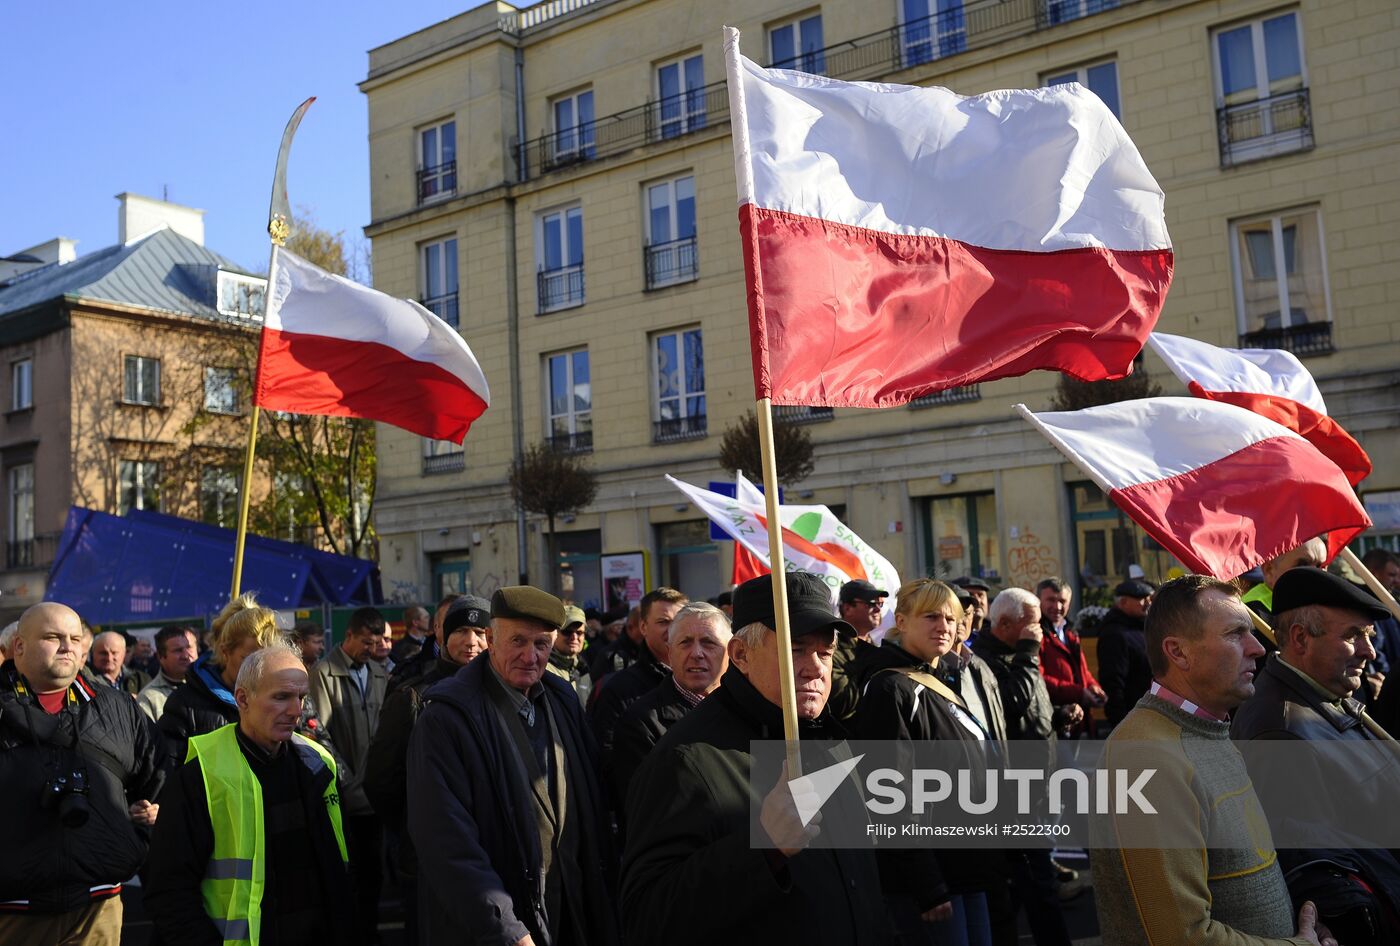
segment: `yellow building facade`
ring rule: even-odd
[[[739,27],[747,57],[853,80],[944,86],[962,94],[1079,80],[1115,110],[1165,191],[1177,272],[1158,328],[1229,347],[1288,347],[1305,360],[1335,415],[1369,450],[1377,470],[1360,488],[1378,526],[1366,543],[1400,539],[1400,242],[1393,237],[1400,214],[1400,14],[1388,0],[1214,0],[888,0],[807,5],[769,0],[556,0],[524,9],[490,3],[371,51],[363,90],[368,100],[375,286],[391,294],[419,298],[463,331],[491,383],[492,405],[459,449],[381,425],[376,513],[386,594],[412,601],[467,587],[482,594],[525,577],[543,585],[556,567],[575,602],[600,605],[613,556],[644,552],[650,584],[670,582],[705,598],[729,585],[732,544],[711,539],[704,517],[662,478],[667,473],[698,484],[729,479],[718,463],[720,435],[754,403],[720,27]],[[906,576],[980,574],[997,584],[1028,586],[1053,573],[1100,590],[1136,566],[1159,581],[1173,564],[1011,410],[1017,401],[1046,410],[1058,376],[1042,371],[881,411],[785,409],[816,444],[816,471],[788,490],[789,501],[827,503]],[[546,561],[543,520],[517,517],[506,478],[516,451],[538,440],[583,455],[601,481],[596,501],[559,525],[560,562]],[[1168,394],[1183,390],[1153,355],[1142,363]]]

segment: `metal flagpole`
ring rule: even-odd
[[[285,127],[278,153],[269,212],[268,232],[271,244],[267,289],[264,298],[265,312],[271,301],[275,285],[278,248],[284,245],[290,233],[291,214],[286,186],[286,172],[291,143],[304,114],[315,100],[314,96],[307,99],[297,107]],[[236,532],[231,592],[231,598],[235,598],[240,594],[256,445],[261,410],[254,396],[252,405],[241,487],[239,512]],[[260,345],[257,372],[261,367],[261,349]],[[257,379],[255,375],[252,391],[257,391]]]
[[[769,553],[779,664],[781,694],[788,778],[796,778],[802,775],[795,691],[795,677],[792,659],[792,642],[785,579],[785,565],[770,398],[760,398],[756,406],[769,540]]]

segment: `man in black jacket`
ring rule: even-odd
[[[498,589],[492,597],[488,653],[430,689],[409,745],[408,830],[419,856],[421,942],[432,946],[469,941],[504,944],[603,946],[617,942],[613,855],[594,742],[571,686],[544,671],[556,632],[564,621],[564,606],[556,597],[526,585]]]
[[[629,833],[623,868],[622,910],[628,942],[679,944],[807,943],[852,946],[888,942],[890,933],[874,852],[809,848],[817,826],[803,827],[789,788],[779,771],[759,771],[749,749],[752,740],[783,739],[778,651],[770,577],[747,581],[734,592],[735,635],[730,643],[731,666],[717,690],[666,734],[637,773],[626,804]],[[832,612],[827,587],[819,577],[801,572],[786,574],[797,712],[803,740],[842,739],[844,734],[825,711],[837,629],[851,630]],[[823,815],[847,820],[868,817],[859,789],[848,779],[823,806]],[[773,847],[752,845],[750,803],[761,800],[760,826]],[[696,895],[722,880],[726,894],[721,905],[697,905]],[[814,771],[835,761],[828,751],[803,751],[805,771]]]
[[[135,874],[146,856],[149,826],[155,822],[159,807],[149,801],[160,789],[161,751],[152,726],[127,693],[108,687],[94,687],[78,678],[83,631],[78,614],[62,604],[47,601],[24,612],[12,642],[13,657],[0,668],[0,795],[5,805],[6,832],[0,864],[0,941],[6,944],[117,943],[122,921],[121,884]]]
[[[1106,695],[1105,714],[1108,727],[1116,725],[1148,691],[1152,681],[1152,672],[1148,661],[1145,638],[1145,622],[1155,588],[1141,579],[1130,579],[1119,584],[1114,591],[1114,605],[1105,615],[1098,626],[1098,679]]]
[[[644,596],[639,606],[644,643],[635,662],[623,670],[595,682],[595,696],[589,708],[589,716],[600,746],[605,756],[611,751],[614,728],[629,704],[652,689],[672,673],[666,663],[668,630],[675,615],[688,599],[680,591],[660,586]]]

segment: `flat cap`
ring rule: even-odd
[[[877,588],[870,582],[862,579],[856,579],[845,583],[841,586],[838,598],[840,602],[845,603],[858,600],[872,602],[878,598],[888,597],[888,592]]]
[[[854,634],[854,628],[834,614],[829,586],[818,576],[808,572],[794,571],[785,574],[788,605],[790,635],[795,639],[804,635],[829,630],[833,632],[844,630]],[[739,629],[754,623],[761,623],[774,630],[776,623],[771,577],[764,575],[744,582],[734,590],[732,627]]]
[[[564,610],[564,621],[561,626],[561,630],[575,625],[586,625],[587,619],[584,610],[576,606],[566,606]]]
[[[971,576],[963,576],[953,579],[951,584],[957,587],[968,589],[977,589],[989,592],[992,590],[991,585],[979,577]]]
[[[1115,597],[1145,598],[1154,594],[1156,589],[1151,583],[1140,579],[1129,579],[1118,584],[1115,588],[1113,593]]]
[[[443,619],[443,634],[444,640],[453,632],[467,627],[482,628],[489,626],[491,604],[482,598],[471,594],[451,602]]]
[[[1390,616],[1388,609],[1367,590],[1317,567],[1304,566],[1286,570],[1274,586],[1272,613],[1279,614],[1311,604],[1344,609],[1364,614],[1371,620],[1379,620]]]
[[[565,607],[560,599],[540,589],[526,585],[502,587],[495,591],[491,600],[490,617],[535,620],[556,630],[563,626],[565,619]]]

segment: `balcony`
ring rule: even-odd
[[[465,469],[465,454],[463,450],[428,456],[424,456],[422,462],[422,475],[426,476],[461,471]]]
[[[774,405],[772,411],[774,419],[779,422],[796,425],[802,425],[829,421],[833,419],[833,409],[829,407],[819,407],[784,405]]]
[[[692,281],[698,278],[697,237],[690,237],[644,247],[644,258],[646,289],[651,290]]]
[[[420,304],[446,323],[454,328],[459,328],[458,292],[453,292],[421,299]]]
[[[1245,103],[1217,108],[1217,117],[1221,167],[1229,167],[1282,154],[1311,149],[1314,143],[1311,120],[1309,90],[1305,88]]]
[[[38,535],[24,539],[12,539],[7,542],[6,568],[11,569],[46,567],[52,563],[60,536],[56,533]]]
[[[567,308],[581,306],[585,300],[583,263],[551,270],[540,269],[537,275],[537,314],[541,314]]]
[[[658,444],[700,439],[707,437],[707,417],[704,413],[687,417],[665,419],[654,421],[653,442]]]
[[[580,453],[591,453],[593,449],[593,438],[591,430],[551,436],[545,439],[551,450],[557,453],[573,454]]]
[[[432,167],[418,169],[417,176],[418,204],[422,204],[452,196],[456,190],[456,162],[454,160]]]
[[[920,409],[956,403],[976,401],[980,400],[980,385],[975,385],[964,386],[951,388],[913,399],[909,402],[909,406],[914,409]]]
[[[1285,328],[1268,328],[1239,335],[1240,348],[1261,349],[1282,349],[1299,356],[1326,354],[1336,351],[1332,339],[1332,325],[1330,321],[1324,321],[1291,325]]]

